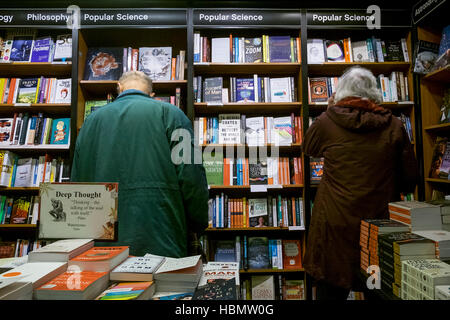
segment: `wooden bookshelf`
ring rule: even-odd
[[[301,229],[297,229],[291,230],[287,227],[243,227],[241,228],[208,228],[204,230],[207,232],[259,232],[267,232],[265,231],[272,232],[292,232],[305,231]]]
[[[341,75],[347,69],[353,66],[360,66],[368,69],[372,71],[375,75],[382,74],[389,74],[394,71],[399,71],[408,72],[410,66],[410,62],[345,62],[327,62],[319,64],[308,64],[308,71],[310,76],[324,76]]]
[[[34,76],[44,76],[57,77],[66,76],[70,77],[72,66],[71,62],[64,63],[40,62],[11,62],[7,63],[0,63],[0,76],[5,77],[11,77]]]
[[[448,84],[450,83],[450,65],[447,66],[443,68],[432,72],[428,74],[423,77],[423,80],[437,82]]]
[[[246,144],[204,144],[198,145],[202,148],[207,148],[205,147],[214,148],[221,148],[224,150],[227,148],[245,148],[246,151],[250,149],[251,148],[263,148],[265,147],[270,152],[271,148],[278,148],[280,152],[285,152],[292,151],[290,152],[298,151],[300,152],[302,147],[301,144],[297,143],[292,143],[294,144],[288,145],[277,146],[273,144],[266,144],[259,146],[250,146]]]
[[[235,185],[231,186],[221,185],[212,185],[208,187],[211,190],[246,190],[250,191],[251,190],[251,186],[247,185]],[[292,189],[290,190],[296,189],[300,189],[304,187],[304,185],[302,184],[297,184],[293,185],[281,185],[281,188],[271,187],[273,188],[269,187],[272,185],[268,185],[267,191],[271,190],[275,190]]]
[[[302,272],[306,271],[302,268],[298,268],[300,269],[251,269],[243,270],[245,269],[240,269],[240,273],[245,274],[250,274],[269,273],[279,274],[282,273],[295,273]]]
[[[11,104],[0,104],[0,114],[12,114],[16,112],[21,113],[27,112],[32,113],[38,113],[40,112],[49,114],[68,115],[70,116],[71,108],[71,104],[46,104],[40,103],[42,104],[32,104],[28,106],[19,105]]]
[[[450,123],[445,123],[443,124],[432,125],[430,126],[424,127],[425,130],[431,132],[449,132],[450,130]]]
[[[106,98],[106,94],[110,92],[116,92],[117,88],[118,80],[100,80],[96,81],[92,80],[80,80],[80,87],[88,93],[95,95],[104,95]],[[159,90],[163,91],[173,89],[175,93],[176,87],[186,87],[187,83],[187,80],[173,80],[169,81],[153,81],[153,91],[158,92]]]
[[[196,115],[216,115],[222,113],[232,113],[253,114],[263,115],[270,114],[288,114],[292,113],[299,114],[301,107],[301,102],[290,102],[288,103],[228,103],[221,105],[209,105],[206,103],[194,103],[194,107]]]
[[[0,193],[5,192],[39,192],[39,187],[0,187]]]
[[[398,111],[403,111],[403,110],[412,108],[414,106],[414,102],[412,101],[407,101],[403,102],[386,102],[380,103],[380,106],[385,107],[383,108],[389,109],[393,111],[400,110]],[[321,111],[325,111],[329,105],[325,104],[309,104],[309,110],[312,111],[316,111],[314,110]]]
[[[441,179],[433,178],[425,178],[425,180],[426,182],[442,184],[450,184],[450,180]]]
[[[220,74],[224,75],[239,74],[297,74],[301,68],[301,63],[194,63],[194,68],[195,72],[204,75]]]
[[[37,228],[37,225],[35,224],[0,224],[0,229],[33,229]]]
[[[1,150],[24,150],[41,151],[46,152],[44,151],[55,150],[69,150],[70,146],[68,145],[53,145],[48,144],[44,145],[16,145],[4,146],[0,147]]]

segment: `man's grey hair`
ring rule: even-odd
[[[357,66],[348,69],[344,73],[339,79],[338,84],[336,89],[335,100],[334,98],[335,103],[347,97],[351,96],[355,96],[369,99],[376,103],[382,103],[382,96],[380,90],[377,86],[377,82],[375,77],[370,70]]]
[[[148,92],[151,93],[152,91],[152,81],[144,72],[140,71],[130,71],[123,73],[119,80],[120,85],[124,85],[129,81],[136,81],[140,82],[145,85],[148,89]]]

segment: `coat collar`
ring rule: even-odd
[[[116,99],[118,99],[125,96],[132,95],[140,95],[144,96],[148,98],[151,98],[148,95],[141,91],[136,89],[129,89],[122,92],[122,93],[118,95]]]

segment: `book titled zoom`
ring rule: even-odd
[[[68,239],[72,238],[102,240],[115,240],[117,237],[116,226],[117,219],[118,183],[40,183],[40,218],[39,237],[43,239]]]

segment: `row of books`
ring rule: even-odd
[[[142,47],[137,49],[129,47],[91,47],[88,49],[84,75],[84,80],[118,80],[122,73],[133,70],[138,70],[143,72],[153,80],[165,81],[176,80],[184,80],[185,60],[185,50],[180,50],[179,54],[174,58],[172,58],[172,47]]]
[[[299,37],[283,36],[275,36],[263,35],[259,37],[248,38],[244,37],[237,37],[230,34],[229,37],[211,37],[203,36],[199,33],[194,33],[194,63],[210,62],[215,63],[250,63],[273,62],[301,62],[301,46]]]
[[[27,104],[40,103],[71,103],[71,78],[63,79],[39,77],[40,78],[0,78],[0,100],[2,103],[11,104],[23,103]]]
[[[280,274],[278,275],[253,275],[248,279],[243,279],[241,287],[241,299],[244,300],[306,300],[306,294],[304,280],[288,278],[285,276]]]
[[[404,76],[403,72],[392,72],[389,77],[386,77],[382,74],[378,75],[377,80],[378,87],[382,95],[382,102],[387,102],[410,101],[407,76]],[[326,104],[329,98],[336,90],[339,78],[337,77],[312,77],[308,78],[309,100],[309,104]]]
[[[279,145],[290,145],[294,143],[302,144],[302,125],[303,117],[294,115],[292,112],[291,116],[277,117],[249,117],[239,114],[219,114],[218,117],[196,117],[194,120],[194,131],[197,135],[199,145],[210,144],[246,144],[249,146],[262,146],[270,144]]]
[[[70,178],[70,165],[68,159],[63,159],[60,157],[53,157],[48,154],[42,155],[37,158],[27,157],[20,157],[16,154],[10,151],[0,151],[0,158],[2,161],[2,170],[0,178],[0,186],[9,187],[39,187],[40,182],[67,182]]]
[[[15,241],[4,241],[0,242],[0,259],[25,257],[26,259],[12,259],[7,261],[13,261],[26,262],[29,252],[35,250],[52,242],[52,241],[41,240],[31,239],[21,239],[19,238]],[[4,264],[0,264],[0,272],[5,272],[7,268]]]
[[[209,249],[213,251],[214,255],[214,260],[220,262],[235,262],[239,263],[239,267],[243,269],[267,269],[290,270],[297,270],[302,268],[302,252],[301,241],[297,239],[269,239],[267,236],[259,237],[243,235],[244,236],[237,236],[233,239],[225,240],[215,240]]]
[[[44,117],[42,113],[30,116],[28,112],[24,113],[15,113],[13,118],[0,118],[0,147],[5,147],[13,145],[25,145],[29,146],[44,145],[68,145],[70,136],[70,118],[57,118],[55,119]]]
[[[217,195],[208,201],[209,211],[208,209],[209,225],[210,228],[224,228],[269,227],[289,227],[296,226],[304,229],[303,198],[299,197],[295,197],[269,196],[266,198],[230,198],[222,193],[221,195]]]
[[[19,31],[18,34],[14,34],[17,30],[15,31],[11,31],[4,37],[0,37],[0,62],[8,62],[12,61],[23,62],[44,62],[63,61],[70,60],[72,56],[72,38],[71,34],[58,35],[55,39],[50,36],[47,36],[36,38],[36,32],[25,31],[25,34]]]
[[[443,136],[437,136],[434,143],[433,152],[431,160],[431,167],[429,173],[429,177],[432,178],[444,179],[446,180],[450,179],[450,142],[447,137]]]
[[[400,61],[409,62],[409,57],[406,39],[402,38],[399,40],[382,40],[373,36],[364,40],[352,41],[350,37],[340,40],[312,39],[307,39],[308,60],[308,64],[318,64],[326,62],[381,62]]]
[[[0,224],[36,224],[39,218],[39,196],[34,196],[10,197],[4,195],[0,195]]]
[[[203,165],[205,169],[208,185],[240,186],[263,185],[295,185],[302,184],[303,178],[302,159],[298,157],[288,158],[290,157],[271,157],[256,159],[253,161],[249,161],[249,158],[239,158],[235,159],[229,158],[220,158],[224,156],[220,153],[216,153],[212,158],[204,154]]]
[[[224,81],[223,77],[212,77],[203,79],[202,76],[196,76],[193,83],[194,93],[194,99],[197,103],[204,102],[211,104],[258,102],[266,103],[275,102],[284,103],[297,101],[297,91],[293,77],[278,77],[276,78],[264,77],[254,74],[253,77],[241,78],[229,77],[229,88],[224,88]]]

